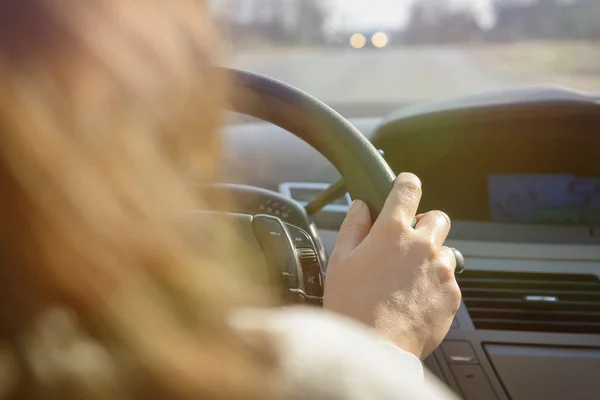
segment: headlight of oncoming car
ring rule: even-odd
[[[367,40],[363,34],[359,33],[354,33],[350,38],[350,43],[353,48],[359,49],[363,48],[366,44]]]
[[[386,34],[382,32],[377,32],[379,33],[375,33],[371,38],[372,45],[378,48],[382,48],[386,46],[389,42],[389,38]]]

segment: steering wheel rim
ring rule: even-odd
[[[255,73],[229,68],[223,68],[230,79],[230,94],[226,109],[266,121],[285,129],[309,144],[333,164],[342,176],[352,198],[364,201],[369,207],[374,221],[379,215],[392,188],[396,176],[378,151],[361,132],[342,116],[323,102],[301,90],[283,82]]]

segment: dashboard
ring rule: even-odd
[[[379,149],[395,172],[412,171],[422,179],[424,191],[422,210],[442,209],[452,217],[453,225],[447,245],[460,249],[466,257],[468,271],[458,280],[463,294],[463,303],[443,344],[425,364],[466,400],[489,399],[600,399],[600,383],[596,378],[600,365],[600,159],[600,98],[557,88],[534,88],[511,90],[410,106],[384,118],[363,118],[350,121]],[[222,174],[224,182],[254,186],[273,191],[304,205],[341,177],[324,157],[298,138],[275,126],[258,121],[226,126],[223,133],[225,150]],[[331,251],[350,199],[346,194],[314,216],[313,221],[321,239],[324,253]],[[254,204],[257,213],[270,213],[284,219],[293,217],[290,209],[283,202]]]

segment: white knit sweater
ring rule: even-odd
[[[423,368],[421,362],[413,355],[402,350],[381,338],[364,325],[322,310],[299,307],[273,311],[249,309],[238,311],[232,318],[232,324],[243,333],[262,332],[272,336],[281,359],[277,380],[281,385],[281,389],[288,399],[309,400],[363,400],[414,399],[419,400],[440,399],[449,400],[458,399],[439,380]]]

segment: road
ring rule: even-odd
[[[368,103],[372,102],[405,104],[428,99],[435,99],[504,88],[510,85],[510,80],[486,69],[474,55],[465,50],[449,47],[394,47],[386,49],[335,49],[329,48],[288,50],[284,49],[247,51],[237,55],[231,65],[265,74],[292,84],[329,103]]]

